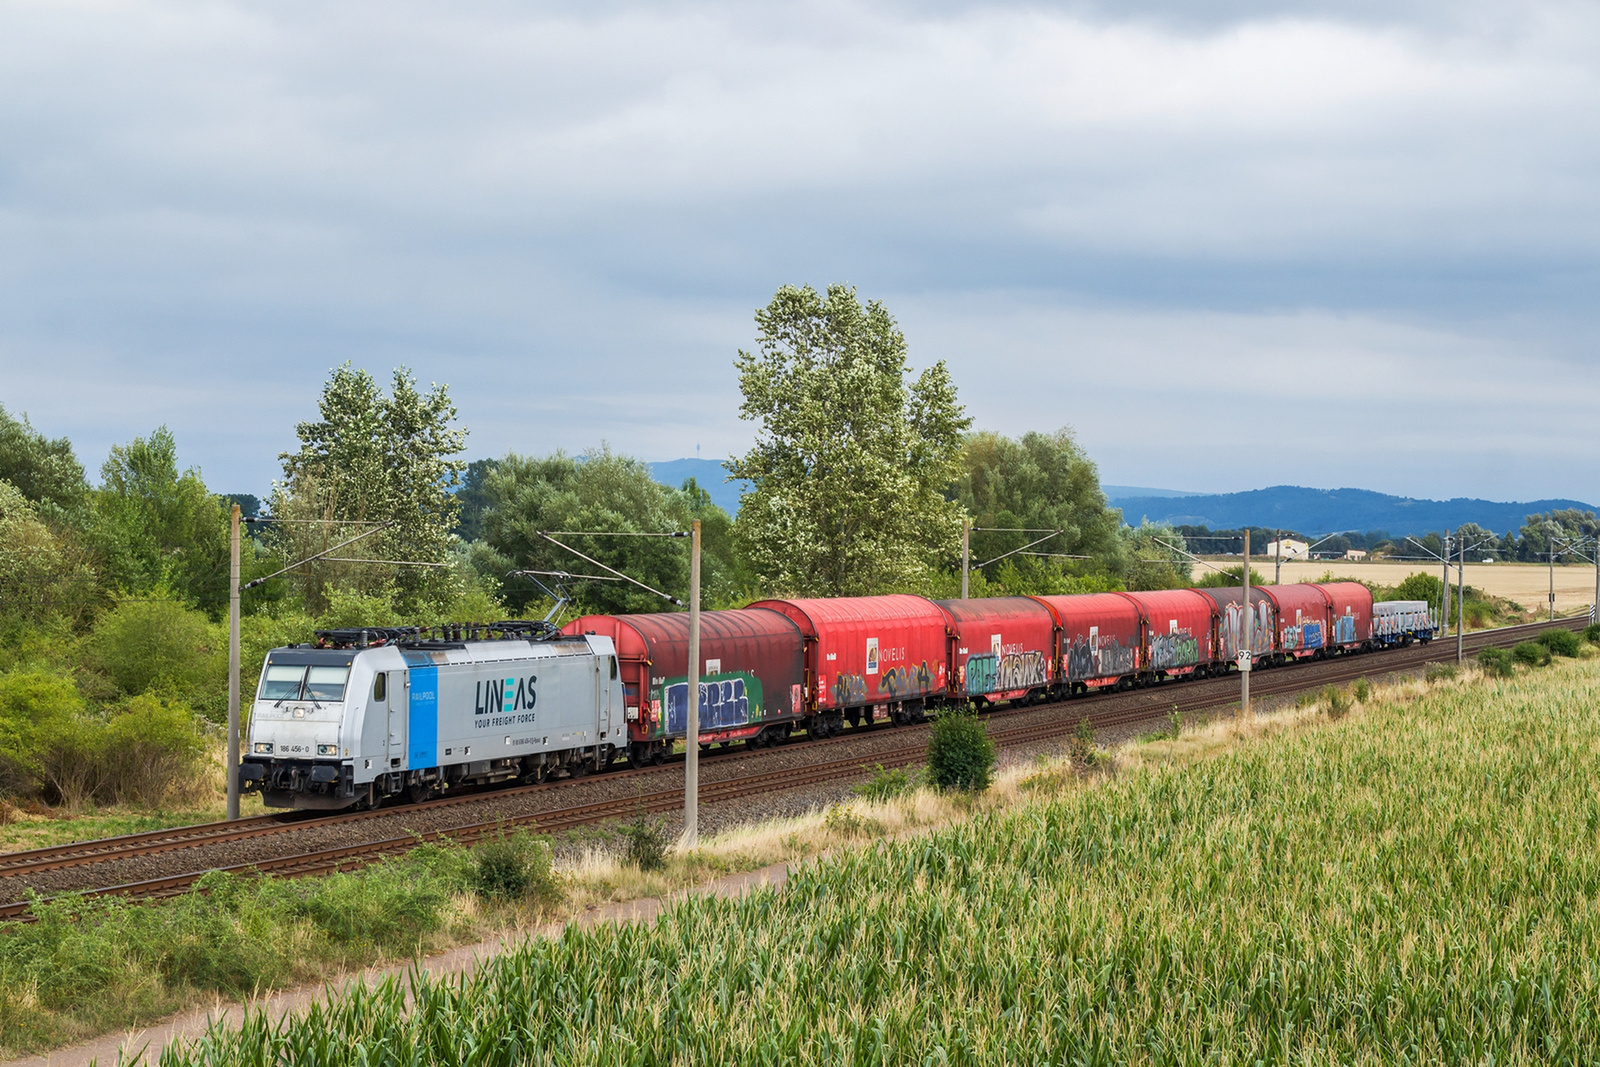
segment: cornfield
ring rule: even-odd
[[[353,988],[281,1024],[260,1016],[163,1055],[164,1064],[397,1064],[920,1063],[1568,1063],[1600,1061],[1600,713],[1592,699],[1600,662],[1592,659],[1517,679],[1444,684],[1402,706],[1379,702],[1338,722],[1294,731],[1185,767],[1152,768],[925,837],[866,848],[799,870],[786,887],[736,900],[688,899],[648,926],[570,928],[556,941],[533,941],[467,976]]]

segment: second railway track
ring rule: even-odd
[[[183,892],[212,870],[294,877],[348,870],[409,849],[422,842],[444,839],[466,844],[506,829],[536,825],[542,832],[556,832],[627,817],[639,811],[661,813],[682,808],[682,785],[616,798],[482,821],[224,866],[211,866],[123,884],[94,886],[83,891],[87,896],[114,895],[137,899],[159,899]],[[569,783],[546,784],[447,797],[408,809],[383,809],[322,817],[267,815],[241,821],[200,824],[0,855],[0,879],[142,855],[203,847],[223,842],[390,817],[408,810],[428,812],[526,793],[559,789]],[[1017,711],[1084,710],[1086,715],[1067,714],[1047,721],[989,731],[998,746],[1014,746],[1065,735],[1086,717],[1095,730],[1104,730],[1165,715],[1222,708],[1237,702],[1237,695],[1226,692],[1236,675],[1183,686],[1138,690],[1086,707],[1074,701]],[[919,761],[926,753],[925,735],[921,731],[905,734],[906,744],[885,750],[701,782],[701,802],[718,803],[761,793],[778,792],[858,774],[867,766],[899,767]],[[1395,673],[1454,658],[1453,642],[1444,642],[1369,656],[1343,657],[1292,670],[1258,671],[1251,685],[1258,697],[1281,696],[1369,675]],[[1465,637],[1464,651],[1507,646],[1549,627],[1579,628],[1585,620],[1560,620],[1479,632]],[[0,920],[27,918],[28,901],[0,904]],[[803,750],[818,751],[871,733],[854,731]],[[587,781],[630,775],[660,775],[660,768],[643,768]]]

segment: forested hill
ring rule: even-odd
[[[1278,486],[1237,493],[1175,497],[1149,496],[1113,497],[1108,503],[1122,510],[1125,521],[1137,525],[1141,518],[1178,525],[1208,526],[1214,529],[1236,529],[1240,527],[1281,528],[1306,533],[1383,530],[1394,536],[1417,535],[1472,523],[1499,534],[1519,529],[1530,514],[1566,509],[1595,510],[1594,505],[1566,499],[1549,499],[1526,502],[1498,502],[1468,498],[1439,501],[1400,497],[1366,490],[1346,488],[1328,490],[1291,486]]]
[[[706,491],[715,504],[731,515],[738,514],[741,494],[750,488],[750,483],[742,481],[728,481],[724,460],[685,458],[674,460],[649,463],[651,474],[656,481],[673,488],[680,488],[685,480],[692,477],[702,489]]]

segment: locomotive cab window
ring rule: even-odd
[[[383,702],[386,698],[386,673],[381,671],[376,674],[373,689],[373,700],[377,702]]]
[[[308,670],[306,685],[306,699],[325,700],[342,700],[346,684],[350,671],[348,667],[320,666],[311,666]]]
[[[611,680],[616,680],[618,676],[618,670],[616,658],[614,657],[608,657],[609,661],[609,676]]]
[[[264,673],[261,687],[260,700],[299,700],[302,685],[307,667],[300,665],[269,665]]]

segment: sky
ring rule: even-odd
[[[914,368],[945,359],[976,426],[1013,434],[1071,426],[1108,483],[1223,493],[1281,483],[1364,488],[1413,496],[1600,500],[1594,413],[1600,410],[1600,7],[1592,3],[1387,2],[735,3],[145,3],[10,0],[0,7],[0,403],[51,436],[68,435],[93,473],[111,445],[166,425],[215,491],[265,493],[332,368],[347,360],[386,380],[397,365],[450,387],[474,457],[610,446],[649,460],[734,454],[749,446],[732,359],[756,339],[752,315],[780,285],[846,283],[888,307],[905,331]]]

